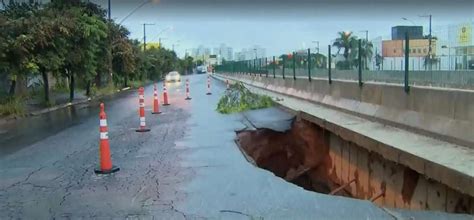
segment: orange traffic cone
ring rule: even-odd
[[[191,100],[190,94],[189,83],[189,79],[186,79],[186,96],[185,100]]]
[[[150,130],[151,129],[146,128],[145,116],[145,112],[144,107],[145,107],[144,98],[144,89],[145,88],[141,87],[139,89],[139,112],[140,126],[137,130],[136,128],[136,132],[149,132]]]
[[[166,86],[166,82],[164,80],[163,83],[163,103],[164,101],[163,105],[166,106],[170,105],[168,102],[168,95]]]
[[[152,114],[159,114],[161,113],[159,109],[159,105],[158,94],[156,83],[154,85],[154,94],[153,109]]]
[[[207,84],[207,91],[206,95],[211,95],[212,94],[211,91],[211,81],[209,76],[208,75]]]
[[[108,174],[116,172],[120,170],[118,167],[112,165],[111,157],[110,148],[108,137],[108,130],[107,125],[106,114],[104,110],[104,105],[102,102],[100,105],[100,111],[99,115],[100,121],[100,146],[99,153],[100,167],[95,169],[94,172],[97,174]]]

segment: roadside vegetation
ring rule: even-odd
[[[159,47],[148,48],[144,51],[141,42],[129,38],[130,32],[124,27],[106,18],[106,11],[96,4],[78,0],[54,0],[49,3],[39,3],[35,1],[23,2],[7,1],[1,1],[2,6],[0,10],[0,42],[0,115],[22,115],[25,111],[25,101],[35,95],[41,94],[41,105],[47,107],[55,104],[55,94],[68,94],[70,102],[74,100],[79,92],[84,92],[85,97],[91,97],[113,93],[122,88],[144,84],[149,80],[155,81],[161,79],[163,75],[175,69],[185,73],[193,68],[193,61],[190,57],[180,60],[173,51]],[[57,85],[62,86],[58,90]]]
[[[241,112],[248,110],[267,108],[273,106],[274,104],[273,100],[269,97],[255,94],[251,93],[243,84],[239,82],[232,85],[230,87],[219,101],[217,107],[217,111],[224,114],[228,114],[232,113]]]

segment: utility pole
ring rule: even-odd
[[[144,47],[144,51],[146,51],[146,27],[147,25],[150,26],[155,24],[147,23],[143,23],[143,33]]]
[[[108,0],[108,19],[111,20],[111,0]]]
[[[112,46],[112,41],[110,37],[109,40],[109,50],[107,51],[108,55],[108,64],[109,78],[110,76],[109,82],[112,83],[113,77],[113,68],[112,70],[113,60],[112,53],[111,49],[113,45]],[[111,22],[111,0],[108,0],[108,24],[110,28]],[[99,76],[99,80],[98,85],[100,86],[101,84],[101,80]]]

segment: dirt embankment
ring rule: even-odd
[[[291,130],[284,132],[278,132],[267,129],[260,129],[253,131],[244,131],[238,132],[238,141],[241,147],[249,156],[253,158],[257,166],[272,172],[276,175],[302,187],[306,189],[322,193],[329,193],[338,187],[330,178],[331,161],[329,155],[329,134],[319,127],[309,122],[302,120],[294,120]],[[337,195],[351,196],[342,190]]]

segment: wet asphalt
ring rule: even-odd
[[[146,105],[146,121],[151,133],[137,133],[133,130],[139,125],[138,110],[138,96],[136,91],[127,91],[105,100],[113,164],[122,169],[113,175],[99,176],[93,172],[98,163],[98,103],[93,103],[91,107],[79,106],[3,126],[0,135],[0,219],[394,219],[393,214],[376,206],[369,202],[340,197],[336,197],[310,192],[276,177],[268,171],[257,168],[245,160],[235,143],[235,131],[244,129],[249,118],[255,124],[265,124],[274,127],[271,117],[286,121],[292,117],[285,114],[278,114],[279,110],[259,111],[254,114],[221,115],[215,111],[218,100],[225,91],[225,84],[212,80],[212,95],[206,95],[206,75],[190,75],[192,100],[185,101],[184,82],[167,84],[171,106],[161,107],[162,115],[151,115],[152,86],[147,86],[145,91]],[[403,215],[411,216],[409,211]]]

